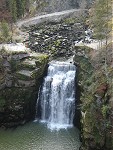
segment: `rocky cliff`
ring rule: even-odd
[[[37,2],[37,6],[38,12],[50,12],[48,13],[53,12],[61,11],[65,10],[79,8],[86,8],[90,7],[93,1],[94,0],[61,0],[63,1],[59,0],[41,0],[43,1],[38,0]]]
[[[78,72],[77,76],[78,86],[80,90],[81,96],[80,95],[80,100],[81,120],[81,129],[82,145],[81,150],[112,150],[113,144],[113,107],[112,103],[113,101],[112,86],[112,82],[113,70],[111,61],[112,59],[111,55],[112,51],[112,44],[108,44],[107,65],[107,77],[106,74],[104,61],[105,51],[105,47],[94,56],[94,50],[90,48],[82,46],[83,47],[75,47],[76,52],[74,60],[78,67]]]
[[[47,66],[48,60],[48,56],[45,54],[40,54],[32,52],[24,46],[20,44],[7,44],[0,48],[0,126],[11,127],[9,126],[14,126],[20,124],[22,124],[34,117],[35,111],[35,107],[37,96],[38,88],[39,88],[42,77]]]

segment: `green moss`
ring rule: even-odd
[[[77,18],[76,18],[70,17],[72,18],[67,18],[63,21],[67,24],[73,24],[77,22]]]
[[[109,105],[107,105],[103,104],[101,110],[103,117],[106,118],[108,113],[111,108]]]
[[[33,76],[34,72],[32,71],[26,70],[22,70],[18,72],[16,72],[16,78],[21,79],[19,80],[24,80],[25,81],[34,79],[34,74]]]
[[[19,63],[19,67],[17,68],[22,69],[26,69],[31,71],[36,68],[36,66],[35,61],[37,60],[33,59],[29,58],[29,59],[23,61]]]
[[[43,63],[46,63],[48,60],[49,56],[47,55],[40,55],[39,59],[38,60]]]
[[[44,70],[45,65],[47,65],[49,57],[47,56],[49,55],[41,55],[35,62],[37,67],[39,68],[43,68]]]
[[[75,62],[78,62],[79,64],[78,70],[78,74],[79,74],[77,78],[78,78],[78,81],[82,82],[80,83],[87,85],[83,82],[86,82],[86,80],[88,80],[88,78],[90,78],[93,72],[93,68],[94,69],[92,65],[88,60],[88,58],[86,58],[83,56],[77,56],[76,54],[75,58]],[[89,82],[91,83],[91,79]],[[88,83],[88,81],[87,82]]]
[[[43,54],[32,54],[30,57],[30,58],[35,60],[36,67],[39,68],[44,68],[45,66],[46,65],[47,65],[49,58],[49,56],[45,54],[41,55]]]
[[[56,39],[58,40],[54,41],[55,46],[57,47],[61,44],[61,40],[60,39]]]

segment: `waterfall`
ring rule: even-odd
[[[72,63],[60,62],[56,61],[58,62],[51,62],[49,65],[48,69],[48,73],[44,80],[44,82],[39,94],[38,101],[40,101],[41,109],[41,122],[46,122],[48,127],[51,129],[58,129],[65,128],[73,126],[73,121],[75,106],[75,81],[76,67]]]

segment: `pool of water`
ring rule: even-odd
[[[23,126],[20,126],[15,129],[8,129],[6,130],[0,129],[0,150],[79,150],[80,145],[79,134],[79,130],[76,128],[64,129],[57,131],[52,131],[45,126],[44,124],[31,122]]]

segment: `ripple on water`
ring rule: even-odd
[[[57,131],[47,129],[43,124],[35,123],[29,123],[24,126],[19,127],[15,129],[10,129],[3,131],[5,130],[0,129],[0,150],[79,150],[80,144],[79,136],[79,132],[78,129],[74,128],[71,128],[66,130],[64,129]]]

